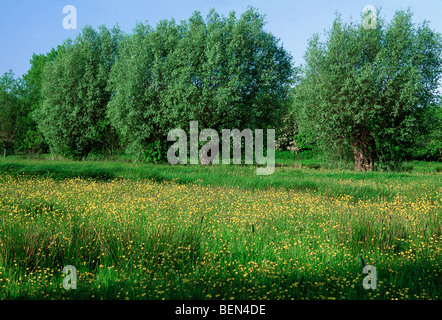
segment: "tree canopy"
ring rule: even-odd
[[[65,156],[75,158],[84,158],[92,151],[105,150],[108,145],[114,143],[115,137],[106,114],[107,105],[111,94],[106,88],[110,71],[117,58],[118,52],[118,44],[123,35],[117,27],[109,30],[103,26],[97,31],[88,25],[74,41],[68,39],[59,47],[55,60],[45,64],[43,75],[42,91],[43,101],[40,107],[35,110],[35,118],[52,152]]]
[[[198,121],[201,127],[219,130],[223,128],[264,128],[277,124],[284,113],[289,101],[288,90],[293,78],[293,71],[291,57],[274,36],[264,30],[264,17],[252,9],[248,9],[238,20],[233,12],[227,17],[222,17],[212,10],[204,21],[199,12],[195,12],[189,20],[178,24],[173,20],[160,22],[154,29],[148,25],[138,24],[131,35],[121,43],[120,56],[111,73],[110,88],[113,93],[108,112],[112,123],[128,145],[130,152],[139,158],[143,158],[148,146],[157,141],[165,142],[167,133],[174,128],[182,128],[188,130],[190,121]]]
[[[419,120],[426,108],[437,102],[437,90],[442,70],[442,62],[441,58],[442,46],[441,35],[430,29],[427,21],[419,25],[412,24],[412,15],[410,11],[397,11],[391,22],[387,24],[382,20],[378,12],[377,27],[373,29],[365,29],[362,23],[344,23],[338,14],[324,42],[320,41],[319,35],[315,35],[310,39],[305,58],[306,62],[300,86],[296,90],[295,103],[301,131],[309,134],[324,151],[344,156],[351,154],[354,159],[356,170],[372,170],[375,161],[394,162],[402,160],[407,149],[415,143],[421,124]]]
[[[15,79],[12,71],[10,70],[2,75],[0,78],[0,146],[3,152],[3,156],[6,157],[7,153],[13,146],[15,142],[21,126],[19,124],[21,112],[21,108],[20,93],[19,94],[20,87],[19,82]]]
[[[0,145],[5,156],[11,150],[22,152],[51,152],[68,158],[81,159],[93,155],[106,156],[125,152],[139,161],[163,160],[172,141],[168,141],[167,134],[174,129],[190,130],[190,122],[195,121],[201,129],[213,129],[220,133],[224,129],[276,129],[278,148],[294,151],[312,149],[333,158],[352,159],[356,170],[370,170],[395,166],[404,159],[440,160],[442,156],[440,123],[442,102],[437,92],[442,72],[442,36],[430,28],[429,22],[414,24],[411,11],[398,10],[389,24],[382,18],[378,9],[374,28],[357,22],[344,23],[339,13],[323,39],[316,33],[309,41],[305,57],[305,65],[295,66],[290,55],[277,38],[265,29],[265,16],[250,8],[238,17],[233,12],[223,17],[213,10],[204,18],[198,10],[187,20],[178,23],[173,19],[160,21],[154,28],[147,23],[138,23],[130,34],[124,34],[117,26],[111,29],[101,26],[96,30],[87,25],[75,39],[69,39],[46,54],[33,54],[29,71],[20,79],[15,79],[12,71],[2,75],[0,86]]]

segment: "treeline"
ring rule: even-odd
[[[189,20],[178,24],[173,20],[163,20],[154,28],[146,24],[138,23],[131,34],[124,34],[117,26],[110,30],[102,26],[97,30],[86,26],[75,40],[68,40],[47,55],[34,55],[29,72],[23,78],[24,91],[33,96],[28,99],[32,104],[26,108],[33,125],[34,134],[39,133],[44,139],[23,144],[23,138],[16,131],[14,140],[5,149],[50,151],[69,158],[80,159],[92,154],[99,155],[109,155],[123,149],[134,158],[140,160],[160,159],[166,155],[167,133],[174,128],[188,129],[190,121],[197,120],[201,128],[212,128],[219,131],[223,128],[264,128],[277,126],[283,114],[287,112],[290,100],[290,87],[293,82],[292,58],[275,37],[264,30],[264,17],[251,8],[238,18],[232,13],[227,17],[222,17],[212,10],[205,20],[197,11]]]
[[[305,66],[295,67],[291,56],[273,35],[265,30],[264,16],[251,7],[238,18],[232,13],[226,18],[212,10],[205,19],[197,11],[186,21],[163,20],[155,28],[139,22],[130,35],[123,32],[116,25],[113,29],[85,27],[75,39],[69,39],[47,54],[33,55],[30,69],[21,79],[14,79],[12,72],[5,73],[0,79],[0,145],[4,155],[15,152],[48,152],[74,159],[82,159],[93,156],[110,157],[125,153],[139,161],[160,161],[165,159],[168,147],[167,134],[173,128],[188,130],[190,121],[199,121],[199,128],[212,128],[220,132],[224,128],[237,129],[277,128],[279,148],[296,150],[312,149],[335,158],[354,159],[356,170],[372,170],[374,163],[392,163],[407,159],[442,160],[442,112],[440,100],[436,93],[442,70],[442,43],[440,35],[429,28],[428,24],[413,25],[410,12],[399,11],[389,25],[378,17],[378,28],[366,30],[361,24],[344,24],[338,15],[324,42],[315,34],[308,43]]]

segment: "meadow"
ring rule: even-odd
[[[283,299],[440,299],[442,290],[442,163],[410,162],[402,172],[362,172],[329,168],[312,158],[283,153],[277,155],[277,167],[271,176],[256,176],[256,167],[243,165],[173,166],[166,164],[137,164],[120,161],[72,161],[43,158],[10,157],[0,160],[0,299]],[[375,266],[377,271],[377,289],[363,289],[362,257],[365,264]],[[63,289],[63,268],[66,264],[75,266],[78,273],[77,289]]]

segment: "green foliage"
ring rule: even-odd
[[[294,141],[295,139],[296,143],[300,150],[310,150],[314,148],[314,146],[312,142],[311,143],[311,139],[309,136],[306,132],[297,132],[294,136]]]
[[[33,55],[30,61],[31,67],[23,77],[23,98],[26,109],[23,119],[25,124],[22,136],[17,140],[16,149],[20,151],[31,152],[37,152],[42,153],[48,151],[48,147],[41,132],[37,129],[37,124],[33,117],[33,112],[41,107],[43,102],[42,90],[43,74],[45,63],[54,61],[57,55],[57,49],[53,49],[46,54],[33,54]]]
[[[106,88],[110,70],[117,58],[118,44],[123,35],[118,28],[108,29],[101,27],[96,31],[88,25],[74,41],[68,40],[59,48],[56,57],[53,62],[46,63],[43,74],[42,94],[44,99],[42,105],[35,110],[35,118],[52,152],[61,155],[77,159],[86,157],[91,151],[95,152],[108,149],[116,143],[117,139],[106,116],[106,110],[111,94]]]
[[[111,30],[86,27],[76,39],[67,41],[46,54],[33,54],[30,68],[23,78],[14,80],[12,72],[4,75],[2,82],[0,121],[0,138],[4,154],[11,151],[44,153],[50,149],[54,154],[77,159],[91,157],[98,159],[118,156],[124,150],[133,159],[157,163],[165,160],[168,146],[166,135],[173,128],[189,129],[189,121],[197,120],[200,128],[212,128],[219,131],[224,128],[276,128],[278,149],[298,152],[308,150],[320,151],[327,161],[334,160],[337,167],[347,167],[349,160],[354,159],[356,169],[402,170],[400,162],[406,159],[442,161],[441,105],[435,94],[442,71],[442,43],[440,35],[431,30],[427,22],[417,25],[412,23],[410,11],[398,11],[389,25],[378,15],[376,29],[366,29],[358,23],[346,24],[337,16],[323,43],[317,34],[310,39],[306,55],[306,65],[298,68],[292,66],[291,57],[274,36],[264,30],[265,18],[255,10],[250,8],[238,18],[233,12],[224,18],[212,10],[205,19],[196,11],[187,21],[163,20],[155,28],[139,22],[130,35],[124,36],[117,27]]]
[[[232,12],[228,18],[220,16],[212,10],[205,21],[197,11],[189,20],[177,25],[174,20],[169,21],[163,20],[154,29],[147,25],[138,24],[131,35],[121,43],[120,56],[111,73],[110,82],[110,89],[114,94],[109,104],[108,115],[127,147],[128,152],[138,159],[142,159],[145,152],[154,141],[166,142],[166,135],[172,128],[182,128],[188,130],[190,121],[197,120],[200,128],[211,128],[219,131],[223,128],[264,128],[270,125],[276,125],[286,111],[288,100],[288,89],[293,77],[290,55],[279,45],[276,38],[263,30],[264,18],[253,9],[248,9],[238,20]]]
[[[158,140],[149,144],[144,154],[144,160],[145,162],[149,162],[158,163],[165,160],[166,158],[167,150],[165,149],[164,144],[161,144],[159,140]]]
[[[417,143],[411,155],[412,158],[417,159],[431,161],[442,161],[442,103],[438,103],[440,104],[435,104],[428,108],[423,114],[422,125],[424,132],[422,135],[417,138]]]
[[[25,123],[24,116],[25,118],[25,106],[22,97],[22,84],[19,79],[15,79],[12,71],[8,71],[1,76],[0,81],[0,146],[3,152],[4,157],[13,150],[14,145],[19,141],[23,134]]]
[[[426,22],[416,26],[411,21],[412,16],[410,12],[398,11],[388,26],[378,15],[376,29],[366,29],[360,24],[345,24],[338,15],[324,42],[320,42],[318,35],[313,36],[308,45],[304,75],[295,98],[295,108],[298,116],[300,132],[310,134],[325,153],[339,155],[345,159],[353,154],[356,170],[373,169],[373,162],[395,163],[404,159],[409,151],[415,144],[421,128],[419,120],[422,114],[436,99],[435,94],[442,71],[442,45],[441,36],[429,28]]]

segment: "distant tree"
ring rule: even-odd
[[[431,161],[442,161],[442,98],[440,103],[431,105],[431,107],[427,109],[423,115],[422,123],[423,131],[422,135],[417,139],[417,146],[413,150],[412,157],[415,159]]]
[[[23,129],[16,144],[16,149],[22,151],[43,152],[47,151],[48,147],[44,140],[43,134],[38,130],[36,121],[34,120],[33,115],[34,111],[42,106],[43,102],[42,90],[43,72],[45,66],[47,62],[53,62],[57,54],[57,49],[52,49],[48,54],[33,54],[33,55],[30,61],[31,66],[27,73],[23,75],[22,88],[22,97],[24,105],[23,123],[24,123]]]
[[[19,91],[20,87],[18,80],[15,79],[12,71],[10,70],[2,75],[0,79],[0,145],[2,149],[3,156],[6,157],[8,153],[13,147],[16,140],[20,125],[20,118],[22,106],[21,104]]]
[[[117,58],[119,41],[123,36],[117,26],[110,31],[103,26],[96,32],[92,27],[86,26],[74,41],[68,40],[60,47],[53,62],[46,62],[44,67],[42,89],[43,104],[33,112],[39,128],[43,134],[52,152],[71,158],[85,158],[91,151],[101,153],[112,147],[116,142],[116,136],[111,127],[106,114],[107,104],[112,93],[106,89],[110,71]]]
[[[305,58],[306,63],[302,80],[297,92],[295,104],[301,132],[310,133],[323,149],[335,154],[352,155],[356,170],[372,170],[375,162],[394,163],[402,160],[406,155],[406,150],[414,145],[419,134],[421,114],[437,100],[436,92],[442,69],[442,43],[440,34],[431,30],[427,21],[419,25],[412,24],[412,15],[410,11],[397,11],[390,24],[385,24],[378,13],[376,29],[365,29],[362,24],[344,24],[338,14],[324,42],[320,42],[318,35],[314,35],[309,42]]]
[[[204,21],[199,12],[195,12],[189,20],[177,25],[174,20],[160,22],[155,29],[143,24],[137,25],[132,35],[121,45],[120,58],[111,72],[111,87],[114,94],[109,104],[109,115],[112,122],[126,142],[130,153],[139,158],[146,158],[146,152],[153,143],[165,144],[168,131],[175,128],[189,129],[189,122],[193,120],[198,121],[200,128],[211,128],[217,130],[224,128],[264,128],[277,125],[285,112],[289,101],[288,90],[293,78],[293,70],[290,56],[274,36],[264,30],[264,17],[252,9],[248,9],[238,20],[233,12],[227,17],[222,17],[212,10]]]

